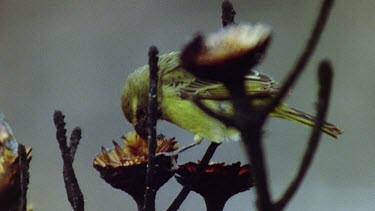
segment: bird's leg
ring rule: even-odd
[[[185,151],[197,145],[198,145],[203,141],[203,137],[199,136],[200,135],[195,135],[194,138],[194,143],[191,144],[183,147],[171,152],[162,152],[156,153],[156,156],[163,155],[168,157],[172,157],[176,156]]]
[[[156,153],[156,156],[163,155],[168,157],[172,157],[176,156],[185,151],[201,143],[197,143],[195,142],[191,144],[183,147],[171,152],[162,152]]]
[[[171,158],[171,162],[172,166],[170,170],[172,171],[176,171],[178,169],[177,160],[176,162],[176,157],[181,153],[201,143],[194,142],[194,143],[183,147],[171,152],[162,152],[156,153],[155,157],[160,156],[164,156],[169,157]]]

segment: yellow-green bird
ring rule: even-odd
[[[206,106],[219,113],[225,115],[230,115],[234,112],[230,100],[230,95],[222,83],[215,81],[203,80],[194,76],[183,68],[180,64],[180,52],[173,52],[159,57],[159,71],[158,94],[158,118],[172,123],[195,134],[194,141],[199,144],[203,139],[219,143],[225,140],[235,140],[239,138],[239,133],[236,129],[228,127],[218,120],[206,114],[190,100],[182,96],[182,92],[198,96]],[[147,130],[148,89],[149,87],[149,68],[147,64],[129,75],[122,92],[121,104],[124,115],[140,135],[145,135]],[[245,85],[247,94],[261,94],[262,98],[254,98],[254,104],[261,105],[267,103],[269,99],[279,91],[278,83],[267,76],[254,71],[245,76]],[[314,117],[305,113],[292,108],[285,104],[281,104],[269,115],[273,117],[277,117],[301,123],[310,126],[314,125]],[[325,133],[336,138],[342,132],[335,125],[325,122],[321,130]]]

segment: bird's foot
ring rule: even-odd
[[[171,152],[162,152],[156,153],[156,156],[163,155],[169,157],[173,157],[177,156],[181,153],[199,144],[200,143],[194,143],[183,147]]]
[[[197,145],[199,145],[200,142],[195,142],[195,143],[188,145],[171,152],[162,152],[156,153],[155,157],[159,156],[163,156],[170,157],[171,159],[172,164],[171,171],[176,171],[178,169],[177,160],[176,162],[176,157],[181,153]]]

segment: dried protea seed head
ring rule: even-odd
[[[113,141],[114,149],[108,150],[102,147],[102,152],[96,156],[94,160],[94,164],[102,167],[111,166],[111,167],[128,166],[146,163],[148,156],[148,142],[135,132],[131,132],[122,137],[125,147],[121,147],[117,142]],[[170,152],[178,149],[178,145],[174,138],[167,139],[165,136],[159,135],[157,141],[157,145],[156,152]]]
[[[148,154],[148,141],[144,139],[139,135],[135,132],[131,132],[121,138],[123,139],[127,150],[129,154],[131,154],[135,156],[144,156],[147,160]],[[178,149],[178,145],[174,138],[168,139],[163,135],[158,135],[157,140],[157,144],[156,153],[163,152],[170,152],[175,150]]]
[[[270,36],[270,28],[262,24],[258,24],[254,25],[234,25],[227,28],[223,29],[218,33],[214,33],[208,36],[205,42],[205,53],[201,57],[197,57],[197,64],[209,64],[216,61],[220,61],[229,60],[235,57],[239,57],[256,48],[263,44]]]
[[[231,25],[223,29],[204,38],[203,36],[199,35],[190,43],[184,48],[181,54],[181,62],[184,67],[198,77],[214,80],[225,81],[231,80],[242,77],[257,64],[258,64],[263,56],[271,38],[271,31],[269,26],[262,24],[257,24],[253,25],[247,24],[241,24],[237,25]]]
[[[241,166],[240,162],[238,162],[233,164],[227,165],[223,163],[211,163],[205,167],[199,177],[198,181],[193,182],[192,186],[192,190],[203,196],[206,202],[212,202],[225,204],[226,201],[232,196],[238,193],[248,190],[253,186],[252,172],[249,164]],[[197,170],[198,164],[190,162],[183,165],[180,165],[178,170],[176,178],[179,183],[183,185],[186,185],[190,183],[193,176]]]
[[[20,169],[18,159],[18,154],[9,149],[4,145],[0,147],[0,202],[1,208],[10,207],[15,205],[18,201],[20,193]],[[29,163],[31,159],[31,148],[26,149],[27,162]]]
[[[126,136],[122,137],[125,147],[121,147],[118,143],[114,142],[114,149],[108,150],[102,147],[102,152],[95,157],[93,166],[99,171],[102,178],[113,187],[124,191],[131,195],[138,204],[143,202],[144,198],[145,182],[147,168],[148,150],[147,141],[134,132],[130,132]],[[155,183],[155,190],[157,190],[169,180],[175,173],[171,170],[175,162],[173,157],[157,156],[155,159],[156,167],[155,171],[156,171],[154,179]],[[157,139],[157,152],[170,152],[179,148],[174,138],[169,139],[159,135]]]

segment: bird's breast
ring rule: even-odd
[[[193,133],[201,136],[211,141],[220,142],[225,139],[229,139],[234,136],[238,135],[238,133],[235,129],[226,127],[226,126],[216,119],[208,115],[204,112],[192,102],[188,100],[180,98],[176,96],[164,96],[161,101],[162,118],[176,125]],[[208,107],[221,113],[225,113],[229,114],[231,111],[231,105],[227,102],[219,102],[210,100],[204,102]]]

